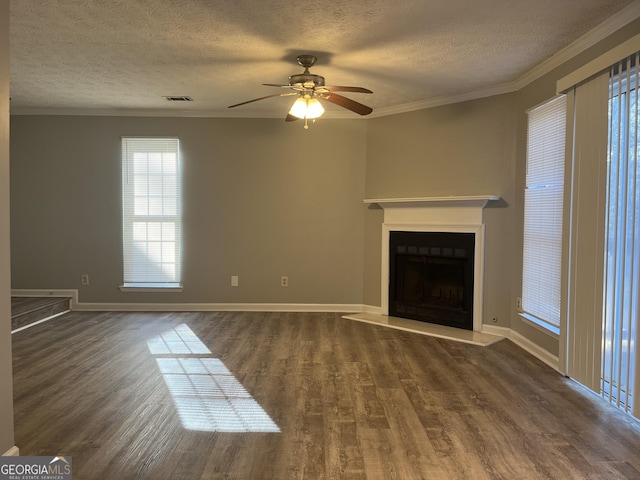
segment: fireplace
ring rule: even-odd
[[[416,305],[423,303],[426,296],[439,298],[440,306],[432,305],[422,309],[419,320],[432,323],[443,323],[435,317],[442,317],[444,312],[455,323],[463,328],[478,331],[482,330],[484,259],[484,226],[483,211],[488,202],[501,200],[499,196],[491,195],[469,196],[365,199],[364,203],[381,207],[385,212],[382,226],[381,277],[381,314],[414,320]],[[391,265],[391,237],[397,233],[404,234],[408,233],[463,234],[471,243],[461,246],[456,243],[446,245],[439,241],[422,245],[406,242],[406,252]],[[404,286],[391,286],[391,270],[404,267],[408,271]],[[400,294],[409,305],[401,306],[399,312],[392,295],[392,287],[394,292],[400,287]],[[427,267],[445,277],[439,284],[433,282],[430,273],[425,273]],[[452,286],[453,280],[457,283],[461,275],[468,275],[471,271],[471,280],[465,277],[463,289]],[[413,282],[413,286],[406,287],[406,281]],[[396,245],[396,249],[402,249],[403,245]]]
[[[471,330],[473,330],[473,289],[474,251],[475,235],[471,233],[391,231],[389,241],[389,315]]]

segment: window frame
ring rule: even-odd
[[[122,137],[122,230],[123,252],[123,282],[119,289],[124,292],[182,292],[182,209],[182,170],[179,139],[175,137]],[[147,155],[145,166],[141,174],[135,171],[134,159],[137,154]],[[149,173],[148,168],[152,161],[150,155],[161,155],[159,164],[161,173]],[[165,154],[175,154],[175,171],[165,173]],[[144,223],[145,239],[136,240],[135,223]],[[143,245],[147,253],[147,260],[135,254],[136,244],[138,248]],[[143,177],[144,185],[141,191],[136,189],[135,177]],[[171,240],[162,240],[165,234],[165,224],[172,224],[166,231],[170,232]],[[146,202],[147,214],[136,213],[136,209],[144,208]],[[151,234],[150,224],[155,224],[155,229],[161,234]],[[149,260],[152,246],[156,249],[153,253],[156,258]],[[149,212],[153,208],[160,208],[162,212]],[[153,278],[167,276],[166,281]],[[162,273],[152,273],[152,270],[162,270]],[[136,200],[147,200],[136,204]],[[173,261],[162,261],[166,257]],[[175,213],[166,213],[166,209]]]

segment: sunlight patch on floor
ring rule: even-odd
[[[220,359],[200,356],[178,357],[163,357],[156,357],[156,362],[174,402],[183,427],[189,430],[216,432],[266,432],[279,433],[280,429],[258,403],[233,375]],[[183,324],[147,342],[150,352],[154,355],[211,355],[210,351],[187,325]]]
[[[185,324],[180,324],[172,329],[152,339],[147,342],[150,351],[153,355],[176,354],[194,354],[209,355],[211,352],[191,329]]]

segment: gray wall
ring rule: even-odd
[[[515,150],[515,96],[510,94],[370,120],[368,124],[366,194],[369,198],[417,197],[490,194],[501,196],[503,200],[484,211],[486,234],[484,319],[498,319],[497,325],[508,327],[510,322],[510,291],[509,280],[513,259],[513,217]],[[368,209],[366,223],[365,261],[366,267],[364,304],[380,306],[380,252],[382,215],[380,210]]]
[[[308,129],[281,120],[48,116],[13,116],[11,153],[12,215],[12,288],[79,288],[80,302],[279,303],[361,304],[362,296],[366,123],[359,120],[319,121]],[[184,172],[183,293],[121,293],[117,287],[122,283],[120,136],[176,136],[180,137]],[[90,286],[80,286],[80,274],[90,275]],[[290,287],[280,287],[280,276],[289,275]],[[239,275],[239,287],[230,287],[230,275]]]
[[[9,0],[0,0],[0,266],[0,332],[0,455],[11,449],[14,445],[13,393],[11,343],[10,282],[10,247],[9,228],[10,224],[9,171]]]

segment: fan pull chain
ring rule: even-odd
[[[304,119],[305,123],[304,124],[304,129],[308,129],[309,128],[308,123],[308,119],[306,116]],[[316,118],[312,119],[312,123],[315,123],[316,119],[314,119]]]

